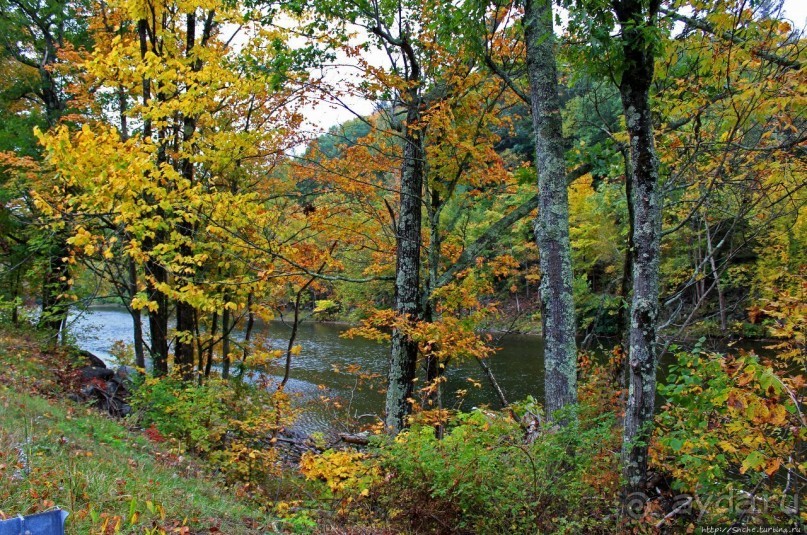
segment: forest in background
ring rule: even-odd
[[[300,410],[284,391],[299,353],[295,328],[302,319],[349,321],[349,333],[390,344],[385,419],[367,429],[375,436],[367,450],[315,448],[298,462],[303,476],[330,505],[327,515],[294,492],[274,500],[277,513],[298,519],[345,518],[358,525],[428,532],[591,532],[708,522],[780,522],[800,525],[799,488],[803,482],[805,306],[805,119],[804,38],[782,15],[779,2],[614,0],[440,3],[429,0],[151,1],[0,0],[0,267],[0,313],[5,324],[35,326],[55,343],[66,333],[69,310],[110,299],[125,306],[132,317],[132,365],[148,370],[132,396],[140,424],[217,467],[233,487],[264,501],[276,491],[272,484],[287,467],[275,445]],[[442,404],[445,370],[460,360],[495,358],[492,330],[541,332],[546,343],[544,399],[509,400],[499,391],[502,411],[457,413]],[[317,101],[349,107],[357,99],[374,102],[374,110],[323,132],[312,131],[304,116]],[[720,505],[699,516],[690,506],[700,496],[761,497],[764,489],[765,512]],[[718,356],[702,349],[704,336],[732,344],[746,338],[765,339],[770,356],[737,350]],[[267,347],[253,325],[283,315],[293,326],[287,346]],[[263,389],[244,385],[245,370],[260,370],[271,360],[285,363],[284,378],[261,377]],[[674,353],[664,385],[657,385],[658,360]],[[615,342],[606,362],[590,351]],[[355,74],[336,80],[325,73],[338,67]],[[553,33],[553,21],[563,13],[563,33]]]

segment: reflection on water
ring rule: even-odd
[[[305,432],[327,429],[336,417],[334,406],[321,403],[321,397],[337,401],[342,411],[349,409],[351,416],[363,416],[363,422],[372,421],[372,415],[381,416],[384,404],[383,379],[387,372],[388,346],[360,338],[348,339],[339,337],[347,326],[321,323],[304,323],[299,326],[297,341],[303,350],[292,362],[292,378],[287,387],[288,391],[294,393],[305,410],[296,427]],[[541,398],[543,391],[543,342],[539,336],[507,335],[498,342],[499,351],[487,361],[509,400],[517,400],[531,395]],[[110,349],[116,340],[132,344],[132,320],[124,308],[114,306],[97,306],[71,319],[71,330],[79,346],[111,362]],[[443,394],[444,406],[468,408],[485,404],[498,407],[498,402],[477,362],[473,360],[450,363]],[[290,327],[279,322],[256,324],[256,334],[263,337],[269,348],[279,349],[287,346]],[[367,381],[348,371],[358,369],[364,374],[378,374],[378,379]],[[278,362],[267,370],[273,375],[282,375],[282,363]]]
[[[348,326],[318,323],[304,323],[299,326],[297,342],[303,347],[301,353],[294,358],[287,391],[293,393],[304,410],[296,425],[296,430],[307,433],[332,428],[347,412],[353,417],[362,416],[362,423],[368,423],[383,413],[384,397],[381,389],[387,372],[388,346],[359,338],[346,339],[339,336]],[[519,335],[506,335],[496,343],[500,349],[487,361],[509,401],[520,400],[531,394],[539,400],[543,397],[543,341],[539,336]],[[71,330],[78,345],[111,362],[110,348],[116,340],[132,344],[132,325],[130,315],[120,306],[97,306],[71,320]],[[468,408],[485,404],[498,408],[498,401],[477,362],[473,360],[450,363],[443,395],[444,406],[448,408]],[[256,340],[262,336],[270,349],[287,348],[290,327],[280,322],[260,323],[256,324]],[[745,341],[732,347],[734,351],[739,348],[756,351],[760,355],[771,355],[761,342]],[[726,341],[713,340],[703,345],[706,350],[727,351]],[[659,370],[659,380],[663,381],[671,355],[666,355]],[[277,362],[267,371],[279,378],[282,374],[282,362]],[[367,382],[357,373],[349,373],[353,369],[361,370],[361,374],[378,374],[375,380]],[[663,404],[663,400],[657,399],[657,408]],[[334,400],[342,408],[334,408]]]

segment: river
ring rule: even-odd
[[[347,339],[339,336],[349,327],[330,323],[304,322],[299,326],[297,342],[303,350],[293,360],[288,388],[305,410],[295,426],[296,430],[307,433],[327,430],[348,411],[351,416],[361,416],[364,423],[383,413],[384,397],[382,390],[388,359],[388,345],[359,338]],[[508,334],[497,341],[498,351],[487,362],[509,400],[519,400],[531,394],[540,400],[543,393],[543,342],[540,336]],[[111,364],[115,364],[110,350],[116,341],[132,344],[131,318],[123,307],[102,304],[71,317],[70,331],[78,346],[99,356]],[[448,408],[469,408],[486,404],[498,407],[498,401],[478,363],[473,360],[450,363],[443,395],[444,405]],[[279,349],[287,347],[290,327],[278,321],[256,324],[257,339],[262,338],[270,349]],[[368,381],[358,379],[358,374],[347,372],[349,368],[361,370],[363,374],[377,374],[378,378]],[[277,376],[282,375],[282,361],[270,367],[268,373]],[[333,400],[340,404],[341,410],[334,407]]]
[[[299,355],[293,357],[290,380],[286,388],[304,410],[294,428],[303,433],[328,430],[346,420],[345,416],[362,416],[361,423],[367,423],[383,413],[384,399],[383,388],[388,362],[389,346],[360,338],[347,339],[340,336],[349,326],[328,323],[304,322],[299,326],[297,340],[302,349]],[[530,395],[541,401],[543,394],[543,340],[540,336],[508,334],[496,340],[497,353],[486,360],[509,401],[520,400]],[[88,350],[114,365],[110,349],[117,340],[131,345],[133,340],[130,315],[122,306],[102,305],[72,316],[69,329],[78,347]],[[487,404],[499,408],[499,402],[478,363],[472,360],[450,363],[443,393],[444,407],[466,409]],[[254,340],[263,339],[268,349],[283,349],[287,347],[291,327],[277,320],[265,323],[257,321]],[[764,343],[746,340],[734,347],[755,351],[761,355],[770,354]],[[283,362],[279,361],[266,371],[279,380],[283,372]],[[727,349],[725,341],[713,340],[709,344],[712,350],[723,351]],[[658,378],[662,381],[671,356],[667,355],[661,362]],[[367,381],[359,378],[361,374],[376,375],[375,379]]]

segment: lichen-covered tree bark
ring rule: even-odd
[[[411,90],[409,94],[408,111],[404,139],[404,154],[400,190],[400,205],[397,228],[395,295],[395,313],[414,320],[418,319],[421,312],[420,267],[421,263],[420,256],[422,224],[421,197],[423,181],[423,142],[415,124],[418,112],[418,90]],[[385,410],[386,414],[385,424],[389,434],[397,434],[406,424],[406,417],[410,410],[410,403],[416,371],[418,350],[417,343],[409,340],[405,334],[395,328],[392,334],[391,352]]]
[[[552,9],[550,0],[526,0],[524,21],[532,114],[535,142],[539,192],[539,216],[535,223],[536,236],[539,249],[542,278],[540,295],[543,313],[543,332],[545,340],[545,408],[549,418],[556,410],[577,402],[576,385],[576,362],[575,319],[572,286],[572,270],[566,169],[555,56]]]
[[[397,37],[391,33],[377,6],[366,15],[372,22],[368,27],[369,31],[380,39],[389,54],[394,48],[400,55],[403,67],[399,71],[408,83],[408,87],[400,93],[400,103],[406,111],[406,118],[403,127],[403,152],[399,196],[399,210],[396,233],[395,311],[397,315],[415,321],[420,320],[422,311],[420,279],[422,234],[422,193],[424,177],[424,145],[419,123],[423,83],[420,64],[409,34],[410,27],[406,24],[399,25]],[[410,402],[417,368],[418,346],[405,333],[393,328],[385,409],[385,426],[388,433],[395,435],[406,426],[406,418],[411,409]],[[403,4],[399,3],[393,13],[392,21],[401,15]]]
[[[648,443],[652,430],[656,384],[656,331],[659,308],[659,275],[661,220],[661,200],[658,187],[659,163],[655,148],[650,99],[650,88],[653,78],[653,42],[648,29],[652,28],[658,7],[658,2],[651,2],[649,8],[638,0],[615,0],[613,6],[622,30],[621,41],[624,62],[620,86],[621,98],[630,140],[630,169],[631,201],[633,208],[633,273],[632,298],[629,334],[629,390],[624,423],[623,446],[623,471],[626,494],[641,491],[647,472]]]

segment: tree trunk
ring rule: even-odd
[[[63,232],[57,232],[51,237],[42,289],[42,310],[38,326],[58,334],[66,321],[69,308],[69,302],[66,295],[69,290],[70,269],[66,259],[69,253],[67,242],[67,235]],[[46,28],[42,28],[46,44],[46,49],[40,72],[40,76],[42,84],[41,95],[48,124],[51,128],[56,125],[64,110],[64,105],[60,97],[56,82],[49,67],[55,62],[56,52],[53,40]]]
[[[133,335],[135,358],[135,365],[140,368],[145,368],[145,362],[144,345],[142,325],[142,315],[141,310],[128,306],[132,318],[133,326]],[[137,270],[134,260],[128,258],[129,289],[129,293],[132,298],[138,293]]]
[[[435,322],[435,313],[432,295],[436,287],[441,252],[440,219],[442,204],[439,192],[433,183],[430,193],[430,201],[428,207],[428,216],[430,237],[428,251],[428,262],[429,266],[423,301],[423,320],[427,322]],[[445,369],[434,355],[428,355],[425,362],[426,384],[429,389],[428,403],[430,408],[442,408],[440,379]],[[436,431],[438,438],[442,433],[440,425]]]
[[[287,350],[285,359],[284,374],[282,379],[278,387],[278,390],[283,390],[288,382],[290,378],[291,365],[293,353],[294,343],[296,340],[300,319],[299,318],[299,313],[302,293],[308,285],[307,284],[297,292],[295,296],[292,328],[287,345]]]
[[[541,281],[540,297],[542,303],[545,346],[545,408],[548,419],[558,410],[577,401],[576,383],[577,353],[575,338],[575,315],[572,288],[573,278],[569,232],[569,212],[562,124],[555,57],[552,8],[549,0],[527,0],[525,8],[525,32],[533,125],[534,129],[540,203],[538,219],[535,223],[535,232],[540,255]]]
[[[253,309],[253,294],[251,291],[247,297],[247,324],[245,330],[243,345],[243,351],[239,368],[239,377],[243,376],[246,366],[246,360],[248,359],[250,352],[250,343],[255,321],[255,317]]]
[[[166,375],[168,371],[168,301],[164,294],[159,290],[160,286],[167,283],[168,275],[165,269],[157,260],[150,255],[145,264],[147,298],[157,306],[156,310],[149,310],[150,353],[152,358],[154,376]],[[138,30],[141,58],[144,62],[148,49],[148,22],[142,18],[138,23]],[[143,241],[143,251],[151,252],[155,244],[162,242],[162,231],[156,231],[154,237],[146,237]],[[144,75],[142,82],[142,105],[147,106],[151,98],[151,80]],[[167,161],[164,143],[160,138],[157,156],[157,168]],[[142,135],[146,139],[150,139],[152,135],[152,124],[150,119],[144,120]],[[157,213],[162,216],[162,210],[158,209]]]
[[[222,379],[228,379],[230,375],[230,367],[231,363],[230,358],[230,349],[231,341],[230,334],[232,329],[231,312],[225,305],[222,315]],[[225,303],[228,299],[228,296],[225,296]]]
[[[67,317],[69,305],[66,295],[69,290],[69,267],[66,261],[69,253],[65,237],[60,232],[53,237],[54,242],[50,245],[42,288],[42,308],[39,323],[39,327],[58,334]]]
[[[633,236],[633,279],[629,349],[629,391],[624,423],[623,446],[623,471],[626,495],[642,491],[647,474],[648,446],[652,431],[656,385],[656,334],[659,306],[659,276],[661,221],[661,200],[658,187],[659,163],[655,148],[649,92],[653,77],[653,50],[647,30],[655,18],[653,7],[647,14],[639,1],[615,1],[614,7],[622,29],[622,43],[624,62],[620,91],[630,141],[632,202],[634,215]]]
[[[138,368],[145,369],[145,360],[142,317],[142,310],[133,308],[130,303],[127,307],[132,318],[133,332],[133,338],[135,358],[135,364]],[[121,139],[125,141],[129,139],[129,134],[127,112],[127,102],[126,93],[123,85],[119,85],[117,90]],[[135,297],[139,290],[138,285],[138,280],[137,265],[131,257],[127,259],[128,289],[128,293],[127,298],[131,301]],[[130,242],[131,238],[126,232],[126,242]]]
[[[621,151],[623,156],[625,173],[625,197],[627,201],[628,231],[623,259],[623,271],[620,286],[620,304],[616,321],[616,332],[623,350],[629,346],[629,334],[628,323],[629,309],[628,305],[632,286],[633,252],[634,215],[633,211],[630,155],[626,146]],[[624,385],[625,367],[623,366],[622,378],[619,385]]]
[[[707,248],[707,253],[709,256],[709,260],[715,287],[717,291],[718,295],[719,316],[721,332],[725,333],[727,329],[727,320],[725,299],[722,286],[720,283],[720,273],[718,269],[715,258],[716,251],[714,249],[712,239],[712,233],[707,220],[704,217],[704,223]]]
[[[210,333],[210,341],[207,348],[205,361],[202,373],[204,378],[209,377],[212,369],[212,364],[214,359],[215,345],[215,338],[218,328],[218,311],[213,312]],[[226,325],[223,331],[224,333],[226,330]]]
[[[410,91],[405,135],[404,157],[400,188],[400,210],[397,227],[395,298],[395,313],[417,322],[421,311],[420,270],[421,226],[422,222],[421,193],[423,182],[423,146],[419,131],[414,127],[418,117],[418,92],[416,88]],[[390,434],[396,434],[406,426],[406,418],[411,409],[409,400],[412,395],[417,363],[418,348],[416,343],[399,330],[395,328],[392,333],[391,355],[385,408],[386,412],[385,425]]]
[[[508,407],[509,403],[503,390],[496,379],[495,376],[487,363],[481,358],[475,357],[478,363],[487,377],[490,384],[502,406],[503,409]]]
[[[148,276],[147,281],[147,292],[149,301],[156,303],[157,309],[148,313],[151,356],[153,364],[153,372],[155,376],[167,375],[168,369],[168,320],[169,314],[167,297],[157,288],[161,285],[167,283],[168,278],[166,270],[156,260],[150,259],[146,264],[145,269]],[[153,245],[152,240],[144,240],[144,249],[149,250]]]
[[[176,305],[176,326],[177,336],[175,346],[175,365],[183,379],[189,380],[193,377],[194,369],[194,353],[193,336],[195,324],[194,306],[178,298]],[[183,119],[183,133],[182,137],[184,154],[179,163],[180,171],[183,177],[189,184],[193,184],[195,179],[194,165],[188,153],[191,149],[196,127],[196,118],[191,115],[186,115]],[[182,242],[179,248],[179,254],[184,258],[192,257],[191,242],[193,230],[191,221],[183,220],[177,230],[182,237]],[[191,56],[196,43],[196,15],[190,12],[186,17],[186,56]],[[180,279],[176,284],[181,284],[188,281]]]
[[[135,365],[139,368],[146,368],[146,355],[143,346],[143,316],[139,309],[131,309],[132,321],[132,330],[134,337]]]
[[[11,300],[13,304],[11,320],[13,326],[18,327],[20,322],[18,298],[20,294],[21,284],[21,269],[16,270],[15,281],[13,284],[12,298]]]
[[[195,355],[193,342],[195,327],[195,320],[194,308],[190,305],[182,301],[176,301],[176,336],[175,345],[174,366],[184,380],[188,380],[192,379],[194,374],[194,365]]]

